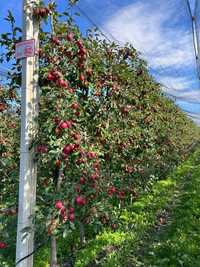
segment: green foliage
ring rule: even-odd
[[[49,265],[50,250],[48,250],[50,249],[46,246],[42,248],[37,252],[35,253],[34,260],[34,266],[39,267],[48,267]]]

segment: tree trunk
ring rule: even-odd
[[[56,242],[56,238],[57,237],[53,236],[51,238],[51,256],[50,263],[50,267],[55,267],[59,266],[57,264],[57,251]]]
[[[51,236],[51,252],[50,267],[59,267],[57,260],[57,245],[56,238],[55,236]],[[59,173],[56,185],[56,191],[58,192],[60,190],[62,179],[62,174],[63,174],[61,169],[59,169]]]
[[[82,247],[86,242],[85,237],[84,225],[81,221],[80,224],[80,242]]]

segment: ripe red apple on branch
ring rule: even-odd
[[[7,248],[7,244],[5,242],[1,241],[0,244],[0,249],[6,249]]]

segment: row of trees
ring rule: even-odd
[[[66,238],[70,233],[79,231],[81,245],[86,241],[85,228],[88,224],[92,233],[98,232],[105,226],[109,226],[116,230],[118,223],[114,210],[135,200],[142,190],[146,189],[155,178],[162,177],[180,161],[186,156],[188,146],[197,140],[199,135],[199,129],[180,110],[173,102],[163,96],[160,85],[149,74],[146,63],[138,55],[137,51],[129,44],[122,47],[104,40],[97,32],[89,30],[87,36],[83,36],[79,28],[68,13],[58,13],[55,5],[51,3],[47,6],[42,3],[34,8],[33,15],[36,20],[50,20],[51,28],[48,32],[44,31],[41,23],[40,40],[40,73],[39,78],[40,102],[38,123],[39,127],[37,138],[33,144],[36,152],[35,160],[38,164],[37,197],[37,204],[35,211],[36,243],[45,239],[48,234],[55,241],[62,235]],[[0,122],[1,126],[0,139],[0,159],[1,215],[3,223],[0,230],[0,248],[3,252],[2,264],[13,264],[10,255],[14,255],[15,243],[14,231],[16,222],[19,167],[19,129],[21,68],[20,61],[14,62],[14,44],[21,40],[21,29],[15,26],[15,21],[10,12],[7,19],[11,24],[12,33],[1,34],[0,44],[4,46],[5,50],[1,57],[1,61],[11,62],[13,71],[6,83],[2,84],[0,91]]]

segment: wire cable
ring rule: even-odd
[[[174,98],[171,100],[176,100],[174,101],[178,100],[176,101],[181,101],[192,104],[196,104],[200,105],[200,102],[188,100],[187,98],[175,96],[171,94],[165,92],[164,94],[166,94],[164,95],[170,98]]]
[[[97,25],[85,11],[81,8],[79,7],[81,6],[76,5],[76,7],[82,15],[86,17],[89,22],[105,37],[107,41],[111,43],[112,42],[110,38],[102,31],[105,31],[106,32],[103,28]],[[115,38],[112,34],[107,32],[107,34],[109,34],[114,41],[119,45],[120,45],[120,41]]]

